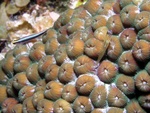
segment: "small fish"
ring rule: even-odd
[[[104,39],[104,43],[103,41],[104,45],[103,48],[103,52],[99,54],[97,61],[99,63],[104,55],[110,43],[110,38],[108,34],[105,36],[107,37],[105,41]]]
[[[88,0],[78,0],[76,4],[76,8],[77,7],[81,5],[86,4],[84,3]]]
[[[25,42],[35,38],[44,34],[45,34],[48,29],[45,30],[38,33],[33,34],[28,36],[23,37],[19,39],[15,40],[12,41],[12,44],[15,44]]]

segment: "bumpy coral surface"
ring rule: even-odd
[[[43,37],[41,42],[36,42],[31,48],[26,45],[17,45],[14,49],[10,50],[0,62],[0,105],[3,113],[62,113],[147,113],[150,108],[150,28],[149,24],[150,16],[149,0],[89,0],[84,4],[75,9],[69,9],[65,11],[55,23],[53,28],[50,28]]]

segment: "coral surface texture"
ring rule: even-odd
[[[62,13],[52,28],[48,29],[47,33],[43,35],[41,41],[35,42],[32,47],[22,44],[18,44],[11,50],[7,52],[5,56],[0,62],[0,108],[2,113],[147,113],[150,109],[150,0],[87,0],[86,3],[74,9],[69,8]]]

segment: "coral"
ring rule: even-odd
[[[87,19],[91,18],[91,16],[87,10],[83,8],[85,7],[81,6],[75,10],[74,11],[74,12],[71,18],[78,18]],[[85,22],[85,24],[86,24],[86,23]]]
[[[90,113],[103,113],[101,109],[97,108],[96,108]]]
[[[27,68],[26,72],[26,76],[30,83],[34,84],[40,80],[41,78],[38,72],[38,64],[37,63],[33,63]]]
[[[124,6],[120,13],[121,20],[123,24],[125,27],[129,27],[133,26],[134,22],[134,20],[136,16],[139,12],[138,6],[137,6],[133,4],[128,4],[130,5],[126,5],[125,8]]]
[[[134,24],[135,28],[139,30],[140,29],[142,29],[148,26],[149,25],[150,13],[147,11],[142,11],[138,14],[137,14],[134,20]]]
[[[36,83],[35,87],[36,86],[35,90],[38,91],[44,91],[46,88],[46,80],[45,79],[41,79]]]
[[[112,86],[109,91],[107,99],[108,101],[108,105],[112,107],[117,107],[121,108],[126,106],[127,102],[127,97],[116,87]]]
[[[13,78],[9,79],[9,81],[7,82],[6,89],[7,87],[6,91],[6,94],[10,96],[11,97],[17,97],[18,95],[18,91],[14,88],[13,83]]]
[[[35,108],[36,106],[37,108],[38,103],[43,99],[44,99],[44,95],[43,91],[36,91],[33,95],[32,102]]]
[[[148,16],[150,12],[148,5],[148,0],[89,0],[86,3],[74,9],[70,8],[61,14],[59,19],[54,24],[53,28],[48,29],[40,41],[35,43],[31,46],[26,46],[22,44],[18,45],[13,49],[7,52],[4,57],[0,62],[0,106],[1,106],[8,101],[6,100],[12,98],[18,101],[13,105],[8,102],[7,107],[0,108],[5,112],[9,111],[10,112],[17,112],[19,113],[28,111],[30,113],[48,113],[52,112],[61,113],[133,113],[148,113],[150,102],[150,28],[147,22]]]
[[[118,14],[114,15],[108,18],[106,25],[109,31],[110,31],[114,34],[118,34],[124,29],[120,18],[120,15],[116,15]]]
[[[95,61],[87,56],[86,55],[82,55],[80,56],[75,60],[74,65],[74,70],[77,75],[83,74],[94,71],[97,66]]]
[[[45,50],[46,54],[53,55],[51,54],[55,54],[54,53],[57,49],[59,45],[59,43],[56,38],[50,38],[47,42],[46,40],[45,46]]]
[[[148,73],[150,76],[150,62],[148,62],[145,67],[145,69]]]
[[[51,64],[50,67],[49,65],[45,72],[45,80],[48,82],[54,80],[56,80],[58,75],[59,69],[60,67],[59,66],[55,64]]]
[[[37,104],[37,112],[41,112],[45,113],[50,112],[50,113],[54,111],[54,103],[51,101],[47,99],[41,99]]]
[[[34,113],[36,112],[36,110],[32,102],[32,97],[28,97],[30,98],[26,98],[23,102],[23,112],[27,112],[26,111]]]
[[[138,69],[138,65],[134,58],[132,54],[132,51],[124,51],[121,55],[118,60],[118,65],[121,71],[126,74],[130,74],[135,73]]]
[[[123,74],[121,74],[117,76],[115,81],[117,82],[115,82],[117,87],[125,94],[127,95],[132,94],[135,92],[135,85],[134,78]]]
[[[24,72],[19,72],[21,73],[17,73],[13,78],[13,83],[12,84],[15,89],[19,91],[20,89],[27,85],[31,85],[28,79],[27,78],[26,73]]]
[[[66,45],[61,45],[57,48],[60,48],[56,50],[54,54],[55,59],[57,63],[57,65],[61,65],[64,61],[65,63],[65,60],[69,59],[66,51]]]
[[[132,100],[128,103],[126,107],[127,113],[131,113],[135,112],[142,113],[146,113],[142,108],[137,101],[137,100],[134,99]]]
[[[9,79],[7,75],[5,74],[2,68],[2,64],[1,66],[3,60],[1,61],[0,62],[0,84],[6,84]]]
[[[107,94],[106,89],[104,85],[98,85],[100,86],[95,86],[90,94],[90,97],[91,101],[95,108],[102,108],[106,106],[106,98]]]
[[[40,59],[46,55],[45,52],[45,45],[44,44],[40,42],[36,42],[36,44],[34,44],[30,50],[29,55],[30,58],[35,61],[39,61]]]
[[[47,31],[46,36],[45,34],[42,38],[42,42],[44,43],[48,42],[46,41],[54,37],[55,38],[57,38],[57,33],[55,29],[51,28]]]
[[[17,55],[15,60],[14,63],[13,68],[14,66],[14,71],[17,72],[21,72],[26,71],[26,70],[31,63],[31,61],[29,57],[27,56],[29,55],[24,54],[22,55]]]
[[[142,40],[137,41],[133,46],[133,50],[132,48],[133,52],[132,50],[133,55],[137,60],[142,61],[149,59],[150,55],[150,43],[148,41]]]
[[[54,106],[54,112],[57,113],[71,113],[72,112],[72,108],[70,103],[65,100],[61,99],[57,99],[59,100],[55,101]]]
[[[150,34],[149,36],[150,30],[150,26],[147,26],[147,27],[139,31],[138,34],[137,34],[139,39],[142,39],[147,41],[150,42]]]
[[[0,93],[1,91],[0,100],[0,104],[1,106],[3,102],[7,97],[7,93],[6,86],[2,85],[0,85]]]
[[[60,67],[59,69],[58,76],[59,81],[65,84],[66,83],[73,81],[74,81],[75,77],[75,75],[73,69],[73,65],[70,63],[63,63]]]
[[[93,20],[92,23],[93,21],[92,28],[95,30],[100,27],[105,26],[106,26],[107,19],[106,19],[104,15],[96,15],[91,19]]]
[[[45,74],[45,72],[47,69],[49,65],[54,64],[55,64],[56,61],[55,60],[53,56],[48,55],[43,57],[39,60],[38,65],[38,73],[39,71],[40,75]]]
[[[22,54],[20,55],[24,54],[28,54],[28,50],[27,45],[16,45],[13,50],[13,54],[16,58],[16,56]]]
[[[74,85],[75,84],[69,84],[65,85],[62,91],[62,98],[67,101],[69,102],[73,102],[76,98],[78,95],[76,88]]]
[[[48,99],[52,100],[56,100],[60,98],[62,94],[63,84],[56,81],[51,81],[47,83],[46,86],[46,87],[44,91],[44,96]]]
[[[111,83],[115,77],[117,73],[118,68],[117,65],[108,60],[104,60],[104,62],[103,60],[98,68],[97,73],[97,74],[100,80],[106,83]]]
[[[103,43],[97,39],[93,38],[91,38],[86,41],[84,47],[85,45],[84,50],[85,54],[90,57],[93,58],[98,58],[99,54],[101,54],[103,50],[102,47],[103,47]]]
[[[67,31],[70,35],[71,34],[76,31],[80,29],[80,30],[84,29],[84,25],[85,23],[84,19],[80,18],[71,18],[71,19],[67,26]]]
[[[1,107],[2,107],[2,112],[5,113],[11,113],[12,109],[18,102],[15,98],[8,98],[4,100]]]
[[[90,91],[91,92],[95,85],[95,81],[94,77],[91,76],[87,74],[82,74],[82,76],[81,74],[79,78],[78,76],[78,78],[75,85],[76,85],[76,90],[77,88],[78,93],[85,95],[89,95]]]
[[[4,72],[10,76],[14,75],[13,74],[13,68],[15,67],[13,67],[15,60],[14,55],[13,57],[12,51],[10,54],[6,54],[6,56],[2,63],[2,68]]]
[[[69,58],[73,59],[78,57],[79,56],[83,54],[84,46],[84,42],[79,38],[75,38],[71,39],[68,43],[67,48],[66,46],[66,51]]]
[[[145,1],[141,3],[140,7],[141,11],[150,11],[150,6],[149,8],[150,2],[150,1],[146,0],[143,0]]]
[[[120,42],[124,49],[131,49],[133,45],[136,41],[136,36],[137,38],[136,31],[133,29],[135,28],[126,28],[128,29],[124,29],[121,33],[119,37]]]
[[[140,105],[145,108],[148,109],[150,109],[150,105],[149,107],[150,101],[150,94],[147,94],[139,96],[138,100]]]
[[[123,113],[123,109],[115,107],[113,107],[109,108],[110,109],[106,112],[109,113]]]
[[[113,12],[114,7],[115,3],[115,1],[111,1],[109,0],[107,1],[103,0],[101,4],[100,3],[100,7],[97,12],[98,14],[108,16],[115,14],[114,12],[116,11]]]
[[[138,90],[145,92],[150,92],[150,77],[148,73],[146,72],[148,71],[142,70],[138,72],[135,76],[135,86],[136,86]]]
[[[22,113],[23,107],[23,105],[21,104],[18,104],[14,105],[11,111],[14,113]]]
[[[102,0],[98,0],[92,1],[94,0],[89,0],[85,3],[84,7],[90,14],[94,15],[98,10],[102,2]]]
[[[18,93],[19,101],[22,102],[27,98],[32,96],[34,94],[35,90],[35,86],[24,86],[24,87],[20,89]]]
[[[86,112],[84,113],[88,112],[87,113],[91,111],[92,111],[92,104],[89,98],[85,96],[78,96],[73,103],[73,108],[76,113],[81,113]]]

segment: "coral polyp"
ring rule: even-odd
[[[134,58],[133,57],[132,52],[130,51],[126,51],[122,53],[118,60],[118,64],[121,71],[126,74],[130,74],[135,73],[138,69],[138,65]]]
[[[117,88],[113,86],[111,86],[110,91],[109,91],[107,99],[108,101],[109,106],[113,107],[117,107],[121,108],[126,106],[127,102],[127,97]]]
[[[114,15],[110,17],[109,17],[106,25],[110,31],[114,34],[118,34],[124,29],[121,21],[120,15]]]
[[[37,112],[41,112],[45,113],[49,112],[50,113],[54,111],[54,102],[47,99],[41,99],[37,104]]]
[[[14,105],[11,111],[14,113],[22,113],[23,106],[21,105],[23,104],[18,104]]]
[[[131,49],[133,45],[136,41],[136,37],[137,37],[135,30],[132,28],[126,28],[128,29],[124,29],[121,33],[119,37],[120,42],[124,49]]]
[[[73,108],[76,113],[81,113],[86,112],[84,113],[88,112],[91,112],[92,110],[92,104],[89,98],[85,96],[78,96],[73,103]]]
[[[69,81],[73,81],[74,78],[75,80],[75,75],[73,69],[73,65],[69,63],[63,63],[60,67],[59,69],[58,76],[59,81],[65,84],[66,83],[71,82]]]
[[[75,85],[76,85],[76,90],[77,88],[78,93],[85,95],[89,95],[90,91],[91,92],[95,85],[95,81],[94,77],[90,76],[87,74],[82,74],[82,76],[81,74],[79,78],[78,76],[78,78]]]
[[[58,99],[54,104],[54,112],[57,113],[71,113],[72,112],[72,108],[70,103],[65,100],[61,99]]]
[[[18,102],[15,98],[8,98],[4,100],[1,107],[2,107],[2,112],[5,113],[11,113],[12,109]]]
[[[132,100],[128,103],[126,107],[126,111],[130,113],[137,112],[142,113],[146,113],[139,104],[137,100],[134,99]]]
[[[79,56],[83,54],[84,47],[84,43],[83,40],[82,40],[78,38],[73,38],[73,39],[69,41],[67,46],[66,49],[67,55],[72,59],[77,58]]]
[[[103,60],[105,61],[101,62],[100,66],[98,67],[97,74],[100,80],[106,83],[111,83],[115,77],[117,73],[118,69],[117,65],[116,65],[108,60]]]
[[[142,61],[146,60],[150,58],[150,43],[148,41],[142,40],[137,41],[133,46],[133,50],[132,48],[133,52],[132,51],[133,55],[135,58],[136,59],[140,61]]]
[[[65,85],[62,91],[62,98],[67,101],[69,102],[73,102],[76,98],[78,95],[76,88],[73,84],[68,84],[66,85]]]
[[[149,25],[150,13],[147,11],[141,11],[140,13],[136,15],[134,22],[135,28],[139,30],[140,29],[147,27]]]
[[[142,70],[136,74],[135,77],[135,86],[136,86],[138,90],[145,92],[150,92],[150,77],[148,73],[144,70]]]
[[[132,94],[135,92],[135,85],[134,78],[123,74],[121,74],[117,76],[115,82],[116,80],[116,85],[123,93],[127,95]]]
[[[137,6],[133,4],[129,4],[124,7],[123,8],[120,13],[121,19],[122,22],[125,27],[129,27],[133,26],[134,21],[136,16],[139,12],[138,6]]]
[[[98,58],[99,54],[101,54],[103,50],[102,47],[103,47],[103,43],[97,39],[93,38],[89,38],[91,39],[88,39],[85,43],[84,51],[86,55],[92,58]]]
[[[84,74],[90,72],[88,73],[94,72],[94,71],[97,66],[96,64],[97,64],[94,60],[85,55],[81,55],[83,56],[80,56],[75,60],[74,65],[74,70],[77,75],[79,75]]]
[[[95,108],[100,108],[98,107],[102,108],[106,106],[106,103],[107,93],[106,89],[104,85],[98,85],[100,86],[95,86],[90,94],[90,97],[91,101]]]
[[[47,99],[56,100],[60,98],[62,94],[63,86],[64,85],[60,83],[55,81],[51,81],[47,83],[46,86],[44,93],[44,95]]]
[[[150,105],[150,94],[144,94],[146,95],[141,95],[138,99],[140,105],[145,108],[148,109],[150,108],[149,103]]]
[[[150,16],[149,0],[87,0],[87,2],[78,7],[74,8],[75,9],[70,8],[63,12],[55,23],[53,27],[47,30],[42,39],[30,46],[22,44],[18,44],[11,50],[7,52],[0,62],[0,104],[2,112],[9,113],[54,113],[148,113],[150,106],[150,28],[149,24]]]
[[[25,55],[18,55],[15,60],[14,63],[14,71],[17,72],[21,72],[26,71],[26,70],[30,64],[31,62],[31,61],[28,55],[24,54]]]

